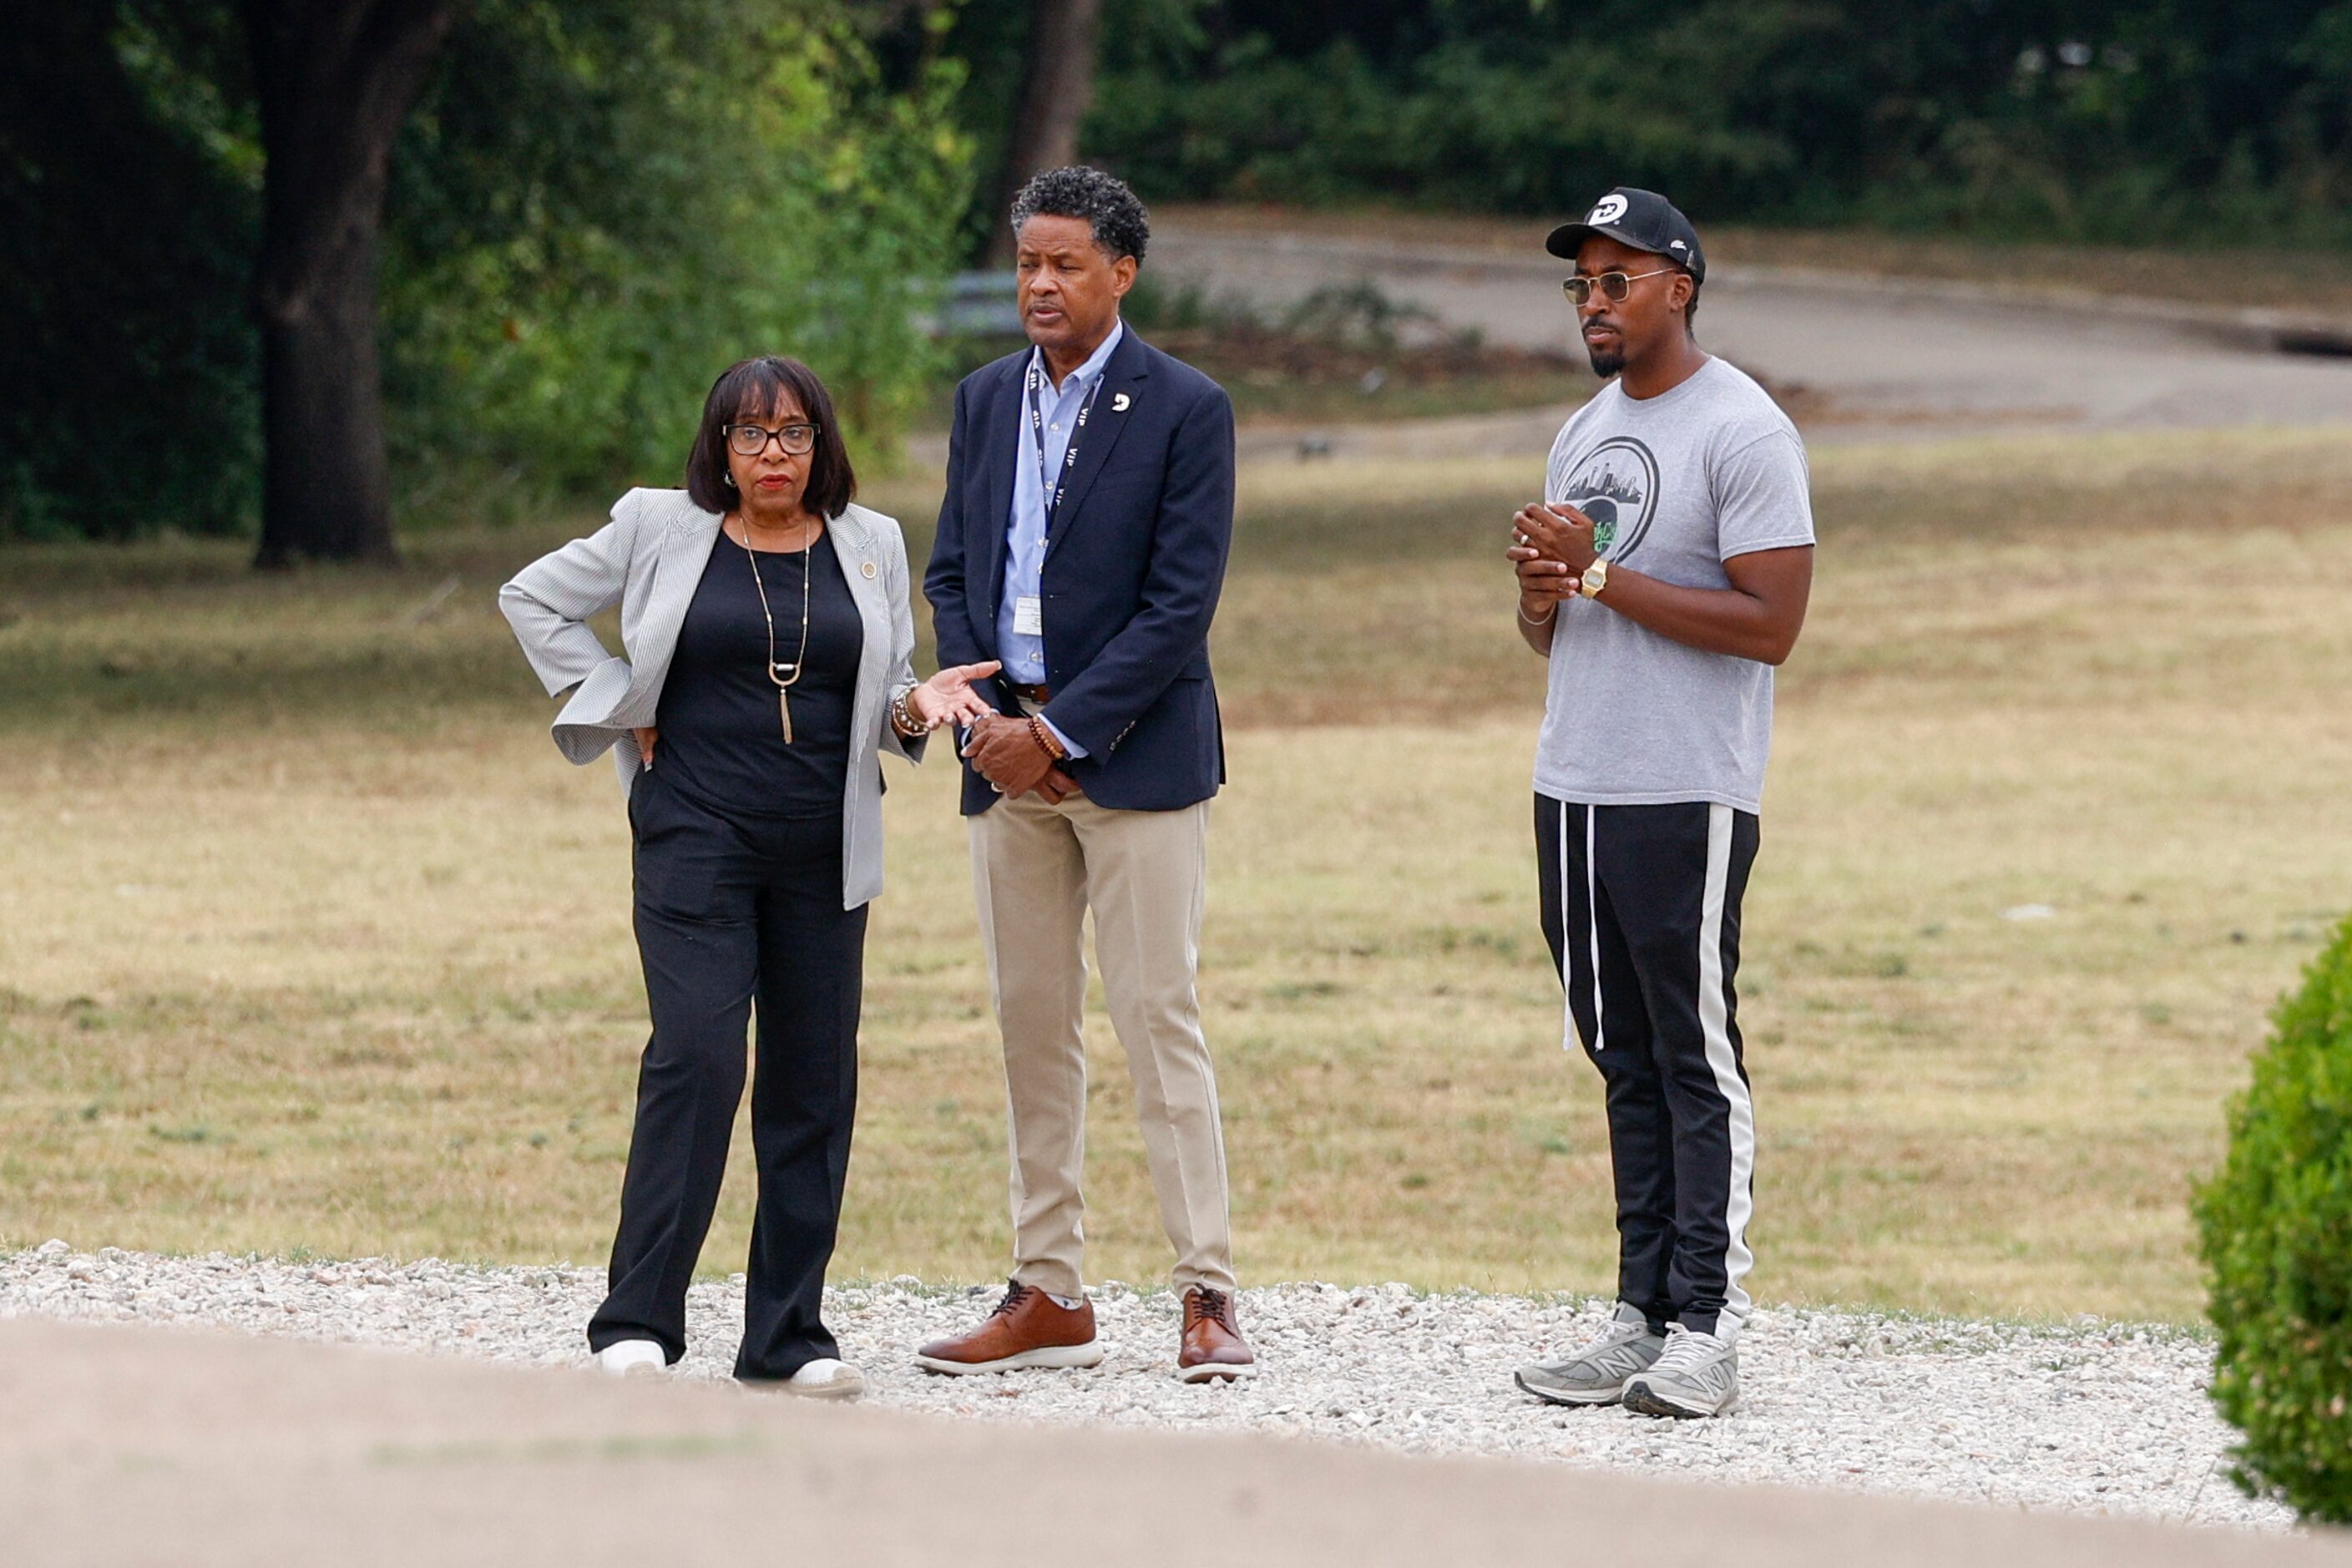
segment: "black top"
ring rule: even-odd
[[[655,768],[671,784],[721,813],[793,817],[836,816],[843,812],[853,706],[865,629],[828,532],[803,552],[747,552],[722,530],[685,616],[657,710]],[[753,579],[756,565],[773,623],[775,658],[788,665],[799,657],[804,573],[809,571],[807,669],[789,689],[793,742],[784,742],[778,689],[766,672],[770,636]]]

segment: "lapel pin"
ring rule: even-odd
[[[1121,391],[1114,395],[1112,409],[1114,413],[1126,411],[1130,405],[1132,401],[1129,395]]]
[[[861,567],[862,574],[869,580],[875,578],[877,574],[877,564],[869,560],[863,563]]]

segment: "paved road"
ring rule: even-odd
[[[1412,1458],[1296,1440],[924,1419],[883,1410],[840,1409],[667,1380],[617,1385],[589,1373],[537,1371],[226,1335],[11,1319],[0,1330],[0,1559],[13,1568],[138,1563],[258,1568],[279,1564],[596,1568],[604,1563],[1016,1564],[1068,1559],[1099,1568],[1188,1561],[1230,1568],[1638,1562],[1670,1568],[1732,1563],[1749,1568],[1897,1562],[1918,1568],[2060,1568],[2114,1562],[2150,1568],[2323,1568],[2352,1563],[2347,1543],[1759,1487],[1723,1488],[1490,1460]]]
[[[1706,285],[1697,322],[1706,347],[1782,387],[1797,386],[1827,401],[1826,416],[1809,421],[1813,438],[2010,428],[2177,428],[2253,425],[2352,424],[2352,360],[2280,353],[2263,346],[2265,334],[2221,311],[2109,307],[2003,297],[1968,288],[1838,276],[1725,268]],[[1159,276],[1262,304],[1286,304],[1327,286],[1370,280],[1391,300],[1430,310],[1443,330],[1475,329],[1491,342],[1576,351],[1571,314],[1557,289],[1562,264],[1538,254],[1519,261],[1493,251],[1223,231],[1172,224],[1155,230],[1150,265]]]

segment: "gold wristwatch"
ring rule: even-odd
[[[1609,562],[1604,559],[1596,559],[1582,574],[1580,580],[1580,589],[1583,598],[1596,599],[1607,585]]]

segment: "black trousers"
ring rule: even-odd
[[[1751,1261],[1745,1233],[1752,1206],[1754,1123],[1735,1006],[1740,905],[1759,838],[1756,816],[1714,803],[1587,806],[1536,795],[1535,811],[1543,929],[1565,989],[1573,1026],[1603,1077],[1621,1243],[1619,1295],[1661,1331],[1670,1319],[1702,1332],[1735,1334],[1749,1306],[1740,1283]]]
[[[714,1211],[746,1075],[746,1028],[756,1002],[758,1037],[751,1111],[759,1189],[748,1267],[744,1334],[734,1371],[740,1379],[781,1379],[839,1348],[820,1320],[823,1280],[835,1242],[854,1119],[866,909],[842,910],[842,819],[765,819],[721,813],[687,796],[655,770],[637,776],[629,806],[635,842],[635,920],[651,1016],[606,1299],[588,1325],[592,1348],[644,1336],[660,1342],[672,1363],[684,1355],[686,1294]]]

